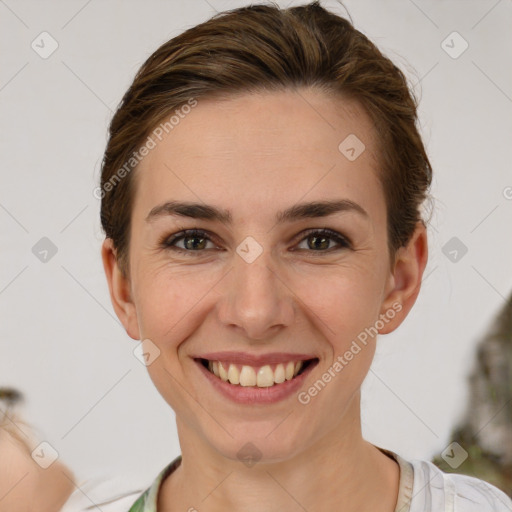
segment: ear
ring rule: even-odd
[[[130,279],[121,273],[112,239],[106,238],[103,243],[101,251],[104,268],[108,284],[112,304],[117,316],[122,323],[127,333],[133,339],[140,340],[140,332],[138,324],[135,305],[132,299],[131,292]]]
[[[428,259],[428,245],[426,229],[423,222],[419,221],[411,238],[407,245],[398,249],[395,259],[393,271],[388,280],[386,292],[381,311],[381,318],[384,314],[388,322],[384,322],[383,328],[378,330],[380,334],[387,334],[393,331],[404,321],[415,302],[421,287],[422,278]]]

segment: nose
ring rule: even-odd
[[[276,335],[280,331],[293,323],[296,312],[294,295],[283,272],[279,272],[279,266],[274,264],[269,251],[265,250],[256,260],[249,263],[235,253],[232,269],[223,281],[220,291],[222,295],[218,303],[218,313],[219,319],[225,327],[239,331],[238,336],[251,341],[261,341]]]

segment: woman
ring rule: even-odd
[[[255,5],[220,14],[163,44],[142,66],[112,120],[99,191],[102,223],[106,236],[101,252],[113,306],[130,337],[142,341],[142,356],[154,385],[175,412],[182,455],[163,469],[154,482],[131,506],[130,511],[329,510],[389,512],[511,510],[512,502],[503,492],[479,479],[445,474],[427,461],[407,461],[395,453],[365,441],[361,434],[360,389],[372,362],[378,334],[391,333],[403,322],[416,301],[427,260],[427,234],[420,210],[427,196],[433,173],[416,125],[416,103],[400,70],[347,21],[314,3],[284,10],[270,5]]]

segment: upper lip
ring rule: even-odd
[[[278,352],[254,355],[246,352],[226,351],[221,352],[214,352],[193,356],[194,359],[206,359],[212,361],[221,361],[231,362],[237,364],[252,366],[261,366],[267,364],[273,364],[286,363],[292,361],[303,361],[318,358],[314,355],[298,353]]]

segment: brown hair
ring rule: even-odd
[[[128,275],[128,259],[130,220],[135,187],[130,171],[136,167],[138,150],[153,129],[167,116],[193,99],[265,90],[270,91],[312,86],[332,94],[342,94],[356,100],[366,111],[374,124],[379,141],[380,178],[386,199],[388,226],[388,246],[392,261],[398,248],[408,243],[421,216],[419,209],[427,195],[432,180],[432,170],[417,128],[417,101],[402,72],[347,20],[324,9],[317,0],[304,6],[282,9],[275,5],[252,5],[220,13],[163,44],[143,64],[121,102],[110,124],[109,139],[102,164],[101,177],[101,220],[106,236],[112,239],[123,275]]]
[[[25,433],[19,428],[19,425],[23,425],[26,427],[30,427],[26,422],[22,421],[20,417],[17,414],[11,413],[11,410],[23,400],[23,396],[21,392],[13,388],[0,387],[0,430],[2,430],[9,433],[12,437],[25,451],[30,451],[26,440],[21,436]]]

